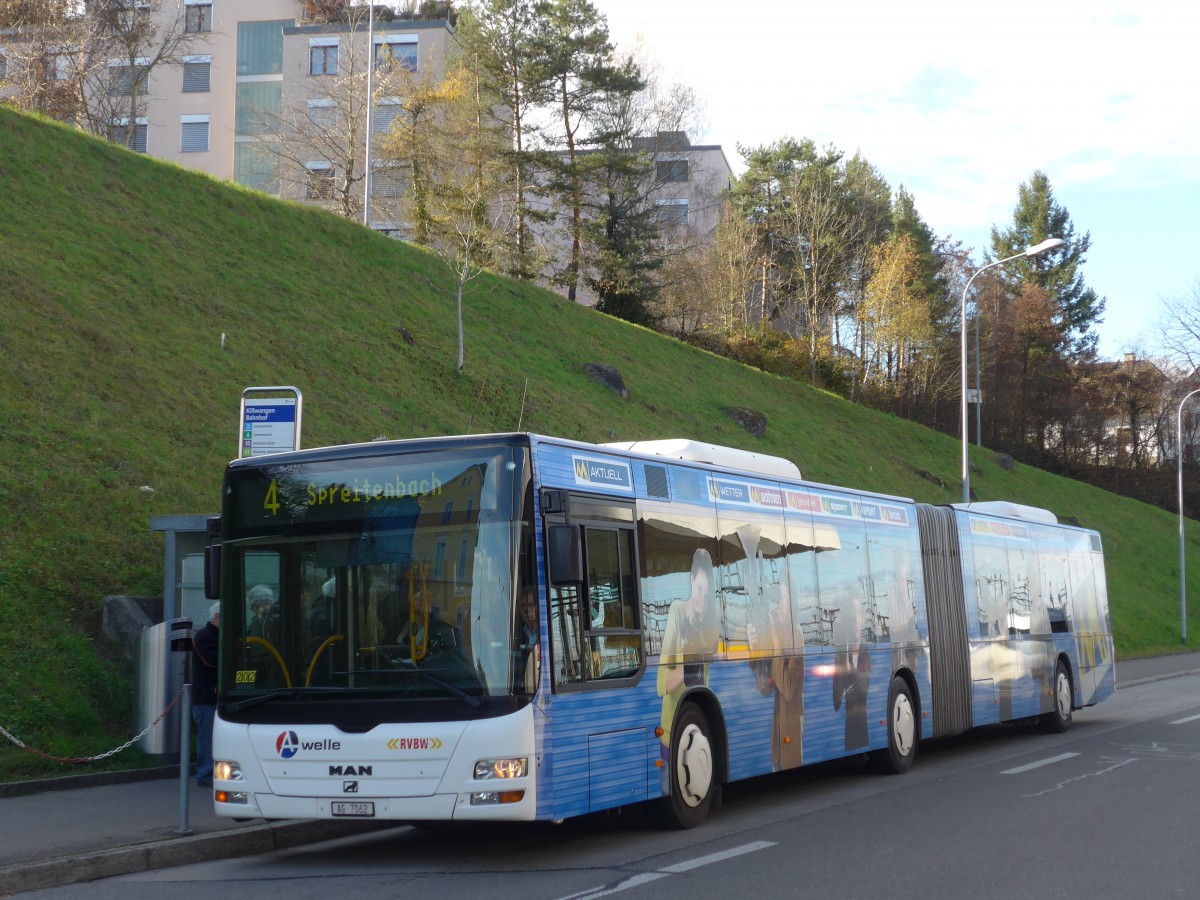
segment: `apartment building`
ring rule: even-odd
[[[154,16],[159,42],[175,32],[181,33],[173,61],[153,66],[147,78],[136,71],[147,59],[84,63],[77,49],[65,45],[23,53],[21,33],[0,34],[0,96],[12,93],[20,66],[44,66],[46,81],[81,79],[95,71],[92,95],[110,98],[129,94],[135,83],[141,97],[136,118],[114,116],[109,135],[126,140],[130,149],[253,187],[303,199],[305,178],[280,178],[280,169],[296,163],[297,147],[281,154],[280,140],[339,128],[361,171],[366,141],[346,137],[350,129],[333,113],[363,112],[366,104],[349,94],[348,82],[362,82],[358,96],[365,99],[366,49],[370,34],[378,73],[398,66],[413,72],[424,66],[440,67],[454,30],[447,20],[393,20],[390,9],[378,6],[378,21],[350,21],[348,0],[130,0],[131,14]],[[315,139],[302,164],[326,177],[343,161],[321,157],[322,141]],[[389,130],[397,101],[383,97],[374,111],[373,132]],[[320,188],[312,199],[326,199]]]
[[[653,205],[660,236],[669,252],[703,246],[711,242],[728,192],[732,186],[734,175],[721,145],[694,145],[684,131],[661,131],[654,135],[635,139],[631,151],[648,154],[653,167],[652,182],[645,201]],[[531,206],[553,215],[534,227],[534,236],[551,262],[551,269],[561,273],[570,257],[570,236],[567,229],[568,210],[552,209],[549,201],[535,192],[530,199]],[[576,287],[576,302],[593,307],[599,299],[581,277]],[[567,289],[554,285],[554,291],[567,295]]]
[[[389,79],[399,72],[440,77],[455,32],[448,18],[417,20],[399,18],[387,4],[377,4],[371,21],[349,0],[89,0],[89,9],[153,18],[159,43],[174,35],[178,42],[169,62],[148,66],[147,59],[92,59],[88,73],[81,72],[83,52],[62,44],[23,49],[21,33],[0,30],[0,99],[13,92],[22,64],[48,83],[92,77],[91,95],[102,112],[110,111],[109,136],[140,152],[283,197],[335,207],[358,218],[369,195],[371,227],[405,235],[405,177],[373,156],[370,188],[358,180],[351,198],[342,175],[351,170],[361,180],[368,152],[366,120],[367,72],[373,76],[370,139],[387,134],[401,108],[400,97],[388,95]],[[693,145],[683,131],[665,131],[637,141],[633,150],[649,154],[656,170],[652,198],[661,232],[675,248],[709,241],[733,173],[720,145]],[[541,227],[537,236],[552,259],[570,258],[561,220]],[[79,112],[64,108],[59,117],[80,124]],[[581,283],[580,302],[595,303]],[[119,114],[136,106],[136,116]],[[138,102],[127,102],[132,90]]]

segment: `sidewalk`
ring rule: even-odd
[[[200,788],[189,778],[187,823],[190,834],[180,835],[181,816],[180,783],[175,767],[139,773],[102,773],[1,786],[22,795],[0,797],[0,896],[211,860],[256,854],[347,836],[399,824],[395,822],[234,820],[215,816],[211,788]]]
[[[216,859],[263,853],[397,825],[393,822],[231,820],[217,817],[212,808],[211,789],[200,789],[189,779],[187,835],[178,834],[181,821],[179,778],[168,768],[137,773],[104,773],[0,786],[0,896],[16,893]],[[1117,662],[1118,689],[1200,671],[1200,652]]]

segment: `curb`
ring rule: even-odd
[[[98,851],[82,853],[0,867],[0,895],[58,887],[105,878],[220,859],[226,859],[288,849],[301,845],[357,835],[403,824],[392,820],[386,823],[332,822],[321,819],[270,823]]]
[[[1120,690],[1144,684],[1185,676],[1200,674],[1200,668],[1195,668],[1191,669],[1181,670],[1160,674],[1147,676],[1126,681],[1117,681],[1115,689]]]
[[[27,796],[42,792],[121,784],[179,777],[179,768],[178,764],[159,767],[121,770],[39,778],[13,782],[0,783],[0,799]]]

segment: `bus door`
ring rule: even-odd
[[[645,668],[638,591],[634,508],[632,503],[574,495],[563,491],[544,491],[542,505],[545,513],[549,607],[550,668],[555,710],[553,735],[556,781],[586,775],[589,788],[588,811],[647,799],[646,749],[650,738],[644,717],[621,718],[631,709],[626,692],[639,681]],[[588,772],[560,771],[562,767],[580,767],[586,762]]]

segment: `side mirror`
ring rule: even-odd
[[[584,580],[581,532],[579,526],[571,525],[550,525],[547,530],[549,581],[554,585],[581,584]]]
[[[205,547],[204,564],[204,589],[206,600],[220,600],[221,547],[218,543]]]
[[[204,571],[204,588],[206,600],[220,600],[221,538],[221,520],[219,516],[209,518],[207,522],[207,532],[208,542],[205,548]]]

